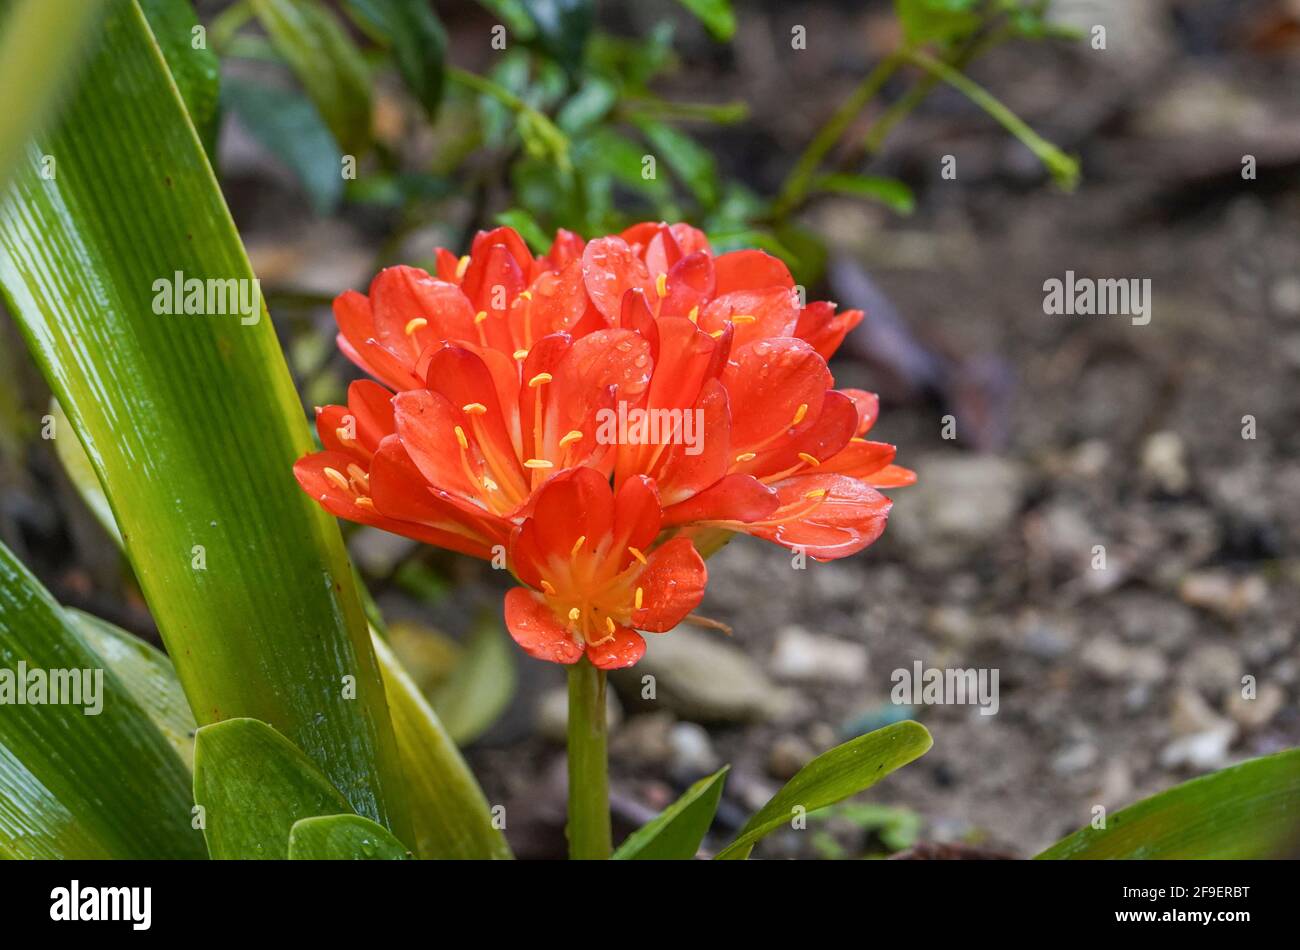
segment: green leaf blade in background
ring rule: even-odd
[[[635,118],[635,123],[657,154],[657,160],[665,163],[706,209],[716,204],[719,194],[719,188],[717,168],[712,154],[689,136],[668,124],[642,116]]]
[[[183,762],[119,679],[79,636],[74,622],[4,546],[0,544],[0,668],[16,677],[22,661],[27,671],[102,670],[101,710],[95,715],[86,715],[86,705],[52,704],[18,704],[9,696],[0,715],[0,858],[204,858],[205,850],[190,822],[189,774]]]
[[[865,198],[877,201],[900,214],[911,215],[916,207],[913,191],[904,183],[894,178],[870,175],[830,174],[817,179],[812,186],[814,191],[818,191]]]
[[[415,852],[424,859],[509,859],[513,856],[502,832],[494,824],[492,812],[482,791],[454,743],[419,690],[401,666],[389,647],[376,635],[374,645],[383,674],[397,740],[411,793]]]
[[[430,121],[437,116],[444,88],[447,35],[441,22],[428,2],[405,0],[346,0],[346,7],[391,45],[393,57],[404,83],[421,105]]]
[[[735,840],[717,855],[717,859],[746,859],[759,839],[791,821],[796,806],[808,813],[838,802],[868,788],[893,771],[917,759],[931,747],[932,739],[927,730],[917,722],[907,720],[877,730],[842,744],[815,758],[805,766],[765,805],[743,827]]]
[[[696,782],[676,801],[655,818],[630,835],[611,856],[617,860],[690,860],[695,856],[711,824],[719,804],[729,766],[725,766],[718,771]]]
[[[21,156],[29,135],[39,126],[56,104],[60,90],[67,84],[70,70],[83,46],[90,40],[101,10],[98,0],[20,0],[0,5],[0,90],[4,91],[5,107],[0,112],[0,189],[4,186]]]
[[[199,728],[196,740],[193,787],[195,804],[203,810],[203,832],[211,857],[218,859],[288,859],[291,828],[300,818],[351,813],[348,802],[301,751],[266,723],[239,717]]]
[[[274,332],[261,305],[210,315],[155,312],[157,282],[175,278],[245,281],[251,296],[253,274],[195,131],[140,10],[132,0],[110,0],[100,40],[57,126],[40,138],[0,203],[0,284],[32,352],[73,425],[104,487],[132,564],[199,724],[247,716],[270,723],[319,764],[357,812],[408,835],[402,776],[383,688],[337,523],[298,489],[292,463],[314,445]],[[41,152],[59,156],[57,179],[42,179],[36,159]]]
[[[334,815],[301,819],[293,825],[289,836],[288,857],[292,860],[408,860],[411,856],[404,846],[384,828],[367,819],[354,815]]]
[[[446,679],[435,687],[429,698],[438,719],[457,745],[462,746],[474,741],[494,724],[509,704],[514,694],[517,679],[513,642],[495,618],[481,618],[472,631],[456,665]]]
[[[354,156],[362,154],[369,147],[371,134],[371,101],[370,78],[362,55],[331,11],[310,0],[248,0],[276,49],[286,60],[321,114],[343,151]]]
[[[725,42],[733,38],[736,28],[736,21],[730,0],[679,0],[680,3],[700,20],[715,39]]]
[[[184,101],[188,112],[210,158],[214,157],[219,115],[220,64],[217,56],[207,43],[206,29],[196,35],[196,28],[201,26],[189,0],[140,0],[141,6]]]
[[[228,109],[236,115],[248,133],[285,164],[303,186],[316,213],[324,216],[336,210],[343,196],[342,154],[334,137],[311,102],[294,90],[232,78],[227,81],[222,92],[222,98]]]
[[[572,76],[578,76],[584,68],[587,45],[593,28],[595,15],[593,0],[527,0],[523,5],[536,28],[537,40],[543,50]]]
[[[1215,859],[1224,860],[1300,858],[1300,748],[1247,761],[1184,783],[1107,816],[1103,830],[1088,826],[1076,831],[1037,856],[1041,859]]]

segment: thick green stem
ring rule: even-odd
[[[569,667],[568,712],[568,834],[571,859],[608,859],[611,852],[611,833],[608,782],[606,705],[606,674],[584,658]]]

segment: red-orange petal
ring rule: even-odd
[[[583,252],[582,263],[584,282],[588,293],[594,305],[610,324],[616,323],[620,316],[624,294],[631,289],[640,289],[648,301],[654,299],[654,284],[644,262],[636,256],[625,241],[615,236],[593,240],[588,243]]]
[[[537,659],[564,664],[572,664],[582,657],[584,649],[560,622],[538,594],[521,587],[516,587],[507,592],[505,599],[505,621],[511,636],[525,652]]]
[[[653,632],[662,632],[672,629],[697,607],[702,600],[707,580],[707,569],[703,560],[688,538],[673,538],[654,550],[649,556],[647,564],[637,579],[637,584],[642,590],[643,607],[634,611],[632,621],[637,628]]]
[[[686,525],[698,522],[733,521],[748,523],[771,518],[781,504],[776,491],[749,475],[733,474],[725,477],[695,495],[664,510],[663,515],[664,527]]]
[[[795,283],[787,266],[779,259],[760,250],[745,249],[722,254],[714,260],[714,268],[716,283],[715,293],[720,295],[742,290],[754,290],[777,286],[789,288],[794,287]]]
[[[616,625],[614,633],[611,638],[600,643],[588,645],[586,651],[587,659],[599,669],[610,670],[626,668],[632,666],[644,656],[646,647],[644,638],[633,630],[621,625]]]

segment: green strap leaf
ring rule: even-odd
[[[384,828],[369,820],[355,815],[334,815],[301,819],[294,824],[290,832],[288,854],[291,860],[406,860],[412,857],[405,847]]]
[[[191,772],[193,767],[195,736],[197,727],[170,659],[147,643],[106,621],[75,609],[65,608],[65,614],[74,624],[79,634],[120,680],[123,686],[168,741]]]
[[[824,753],[807,764],[761,809],[745,825],[736,839],[717,855],[718,859],[746,859],[756,843],[772,831],[788,823],[799,808],[806,813],[834,804],[870,787],[891,772],[917,759],[932,746],[932,738],[926,729],[918,723],[909,720],[891,725],[851,740]]]
[[[120,549],[124,545],[110,505],[100,485],[94,469],[75,431],[57,399],[51,399],[50,412],[54,423],[53,442],[56,455],[77,492],[100,525]]]
[[[355,156],[364,152],[370,143],[371,121],[370,79],[363,57],[335,17],[315,0],[248,0],[276,49],[288,62],[344,152]]]
[[[416,854],[425,859],[508,859],[513,857],[502,832],[494,826],[492,813],[481,789],[452,740],[425,699],[386,644],[376,635],[373,641],[383,675],[397,740],[410,789]]]
[[[1104,828],[1083,827],[1036,856],[1040,859],[1275,859],[1300,857],[1300,749],[1294,749],[1245,762],[1189,781],[1152,796],[1107,817]]]
[[[81,640],[71,619],[6,547],[0,545],[0,750],[0,858],[203,858],[202,842],[190,826],[189,776],[184,764],[114,672]],[[56,698],[78,702],[50,702]]]
[[[112,506],[126,549],[199,725],[242,716],[272,723],[310,756],[360,813],[408,835],[401,766],[369,634],[337,524],[299,489],[291,473],[293,462],[314,448],[304,414],[233,224],[182,101],[138,6],[130,0],[110,0],[100,40],[56,129],[41,136],[0,204],[0,282],[31,351],[74,426]],[[42,178],[37,158],[42,152],[58,156],[57,178]],[[187,312],[185,284],[200,291],[187,299],[202,313]]]
[[[405,84],[422,106],[431,121],[436,117],[443,93],[447,36],[442,24],[428,2],[405,0],[347,0],[346,7],[391,46],[394,60]]]
[[[346,799],[298,748],[265,722],[241,717],[199,728],[196,740],[193,788],[195,804],[202,810],[203,831],[211,857],[218,859],[288,859],[290,834],[295,823],[303,817],[352,813]]]
[[[695,856],[711,824],[720,801],[729,767],[725,767],[692,785],[680,798],[656,817],[629,836],[611,857],[617,860],[689,860]]]
[[[192,121],[210,158],[214,157],[219,113],[220,66],[218,58],[208,42],[205,28],[201,26],[189,0],[140,0],[141,6],[184,101]]]
[[[0,110],[0,188],[6,183],[11,172],[20,159],[28,137],[46,117],[69,78],[77,56],[90,37],[101,11],[99,3],[86,0],[18,0],[0,6],[0,90],[4,90],[4,108]]]

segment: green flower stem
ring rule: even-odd
[[[784,182],[775,204],[773,214],[779,220],[800,204],[806,195],[815,174],[825,156],[835,145],[849,126],[865,106],[876,96],[905,60],[902,51],[892,54],[876,66],[863,80],[850,96],[842,103],[801,154]]]
[[[956,89],[981,108],[1030,149],[1062,187],[1073,188],[1079,178],[1079,169],[1077,161],[1040,136],[1004,104],[976,82],[951,66],[919,50],[910,50],[905,54],[909,61]]]
[[[606,702],[606,673],[595,667],[584,657],[568,668],[568,833],[570,856],[574,860],[609,859],[611,851],[611,832],[608,783]]]

